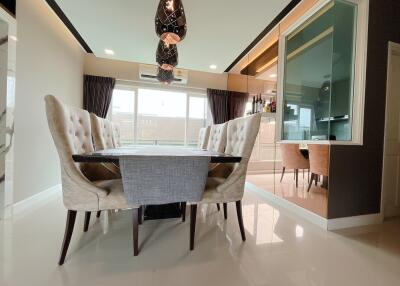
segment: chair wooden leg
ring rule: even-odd
[[[224,218],[226,221],[228,216],[227,207],[227,203],[223,203]]]
[[[308,190],[307,191],[309,192],[311,188],[314,178],[315,175],[312,173],[311,176],[308,187]]]
[[[99,217],[100,219],[101,211],[97,211],[96,216],[98,219]]]
[[[297,169],[295,169],[295,178],[296,188],[298,188],[298,176],[299,170]]]
[[[134,256],[137,256],[139,253],[139,246],[138,242],[139,236],[139,208],[135,208],[137,209],[133,209],[132,221],[133,231],[133,252]]]
[[[59,260],[58,264],[63,266],[65,259],[68,249],[72,235],[74,227],[77,211],[68,210],[66,224],[64,237],[63,241]]]
[[[220,204],[219,203],[215,204],[217,205],[217,210],[220,211]]]
[[[282,182],[285,172],[286,168],[284,167],[283,166],[282,171],[280,182]]]
[[[138,221],[139,225],[142,225],[143,221],[143,206],[140,206],[138,210]]]
[[[194,248],[195,231],[196,225],[197,207],[196,203],[191,205],[190,216],[190,250],[191,252]]]
[[[90,221],[91,212],[85,212],[84,228],[84,232],[87,232],[88,230],[89,225]]]
[[[236,201],[236,205],[237,215],[239,225],[242,239],[242,241],[246,241],[245,229],[244,228],[243,221],[242,210],[242,206],[241,201]]]
[[[182,222],[185,222],[186,218],[186,209],[187,203],[185,202],[181,202],[181,206],[182,218]]]

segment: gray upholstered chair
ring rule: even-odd
[[[121,209],[133,209],[134,217],[139,217],[139,206],[128,202],[124,195],[121,180],[104,180],[93,181],[98,170],[102,170],[102,166],[97,164],[91,164],[75,163],[72,158],[72,154],[78,154],[93,151],[92,137],[89,112],[80,109],[66,106],[55,97],[48,94],[45,98],[47,119],[52,136],[58,152],[61,167],[61,171],[63,202],[68,211],[64,238],[59,261],[59,265],[63,265],[73,231],[76,215],[78,211],[82,211],[86,212],[85,221],[85,230],[87,230],[88,218],[90,218],[90,212],[95,211]],[[137,254],[137,249],[134,249],[134,253]],[[138,238],[134,236],[134,242]],[[102,177],[101,173],[98,178]]]
[[[199,134],[198,143],[197,147],[200,149],[204,150],[207,149],[209,138],[211,126],[207,126],[200,129]]]
[[[190,249],[193,250],[194,246],[194,238],[196,221],[197,203],[205,203],[209,204],[218,203],[224,203],[225,207],[227,203],[236,202],[237,215],[243,242],[246,240],[243,222],[241,201],[243,197],[244,193],[246,174],[249,161],[260,126],[261,114],[257,114],[247,117],[239,118],[228,122],[227,131],[227,143],[225,153],[228,154],[242,157],[241,163],[232,164],[221,164],[216,168],[220,169],[214,174],[220,174],[215,177],[208,177],[205,191],[201,202],[191,204],[191,214]]]
[[[212,151],[223,153],[225,151],[227,135],[227,131],[228,123],[224,123],[222,124],[212,125],[210,129],[210,133],[208,142],[207,146],[207,150]]]

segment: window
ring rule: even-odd
[[[207,99],[203,96],[190,95],[189,98],[188,127],[187,125],[187,145],[193,146],[197,146],[198,136],[199,132],[202,127],[206,126],[207,114]]]
[[[146,89],[139,89],[138,98],[138,110],[137,139],[137,144],[164,145],[185,145],[186,100],[187,95],[185,93]]]
[[[208,117],[207,100],[205,94],[189,92],[185,90],[160,89],[156,89],[144,87],[136,87],[117,85],[114,91],[111,109],[111,120],[120,126],[121,130],[121,143],[124,145],[134,144],[151,145],[178,145],[196,146],[200,128],[206,126]]]
[[[126,89],[115,89],[113,93],[112,104],[112,121],[116,123],[120,128],[121,132],[120,136],[121,144],[125,145],[134,144],[134,119],[135,91]]]

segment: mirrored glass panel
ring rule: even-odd
[[[351,132],[354,62],[354,57],[356,6],[350,2],[336,0],[330,2],[318,12],[286,37],[283,105],[283,119],[282,136],[283,140],[351,140]]]

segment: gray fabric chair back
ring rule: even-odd
[[[208,171],[209,157],[179,157],[155,156],[147,157],[122,157],[120,160],[120,165],[125,195],[130,203],[144,205],[148,204],[155,205],[179,202],[200,201],[202,198],[207,178]]]

